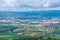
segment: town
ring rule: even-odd
[[[42,37],[47,38],[49,35],[49,37],[53,37],[56,38],[56,34],[59,39],[60,36],[57,35],[60,35],[60,18],[58,17],[56,17],[48,19],[45,17],[40,18],[42,17],[40,17],[36,19],[33,19],[34,17],[29,17],[31,18],[27,17],[27,19],[22,19],[22,16],[20,19],[11,17],[10,16],[7,20],[6,16],[5,18],[1,18],[0,21],[0,34],[2,35],[6,34],[5,35],[9,34],[10,35],[14,34],[17,35],[23,35],[33,37],[37,37],[44,36]],[[35,17],[35,18],[36,18],[37,17]],[[46,35],[47,35],[47,36],[46,37]]]

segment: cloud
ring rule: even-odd
[[[34,9],[44,9],[51,8],[55,8],[60,7],[60,0],[0,0],[0,10],[27,10],[31,9],[29,10]]]
[[[56,7],[60,7],[60,0],[27,0],[23,1],[21,0],[19,1],[17,0],[19,5],[21,6],[19,7],[23,7],[32,8],[51,8]]]
[[[45,7],[52,8],[56,7],[60,7],[60,0],[49,0],[45,3]]]

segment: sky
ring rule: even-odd
[[[9,10],[14,11],[23,11],[36,10],[60,10],[60,0],[0,0],[0,10],[6,10],[11,11]]]

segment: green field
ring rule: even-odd
[[[32,37],[23,35],[15,35],[11,34],[13,35],[0,35],[0,39],[3,40],[37,40],[36,37]]]
[[[0,39],[3,40],[41,40],[39,39],[44,40],[50,40],[48,39],[53,40],[60,40],[60,35],[55,36],[51,36],[53,35],[51,34],[44,36],[38,36],[40,37],[36,36],[34,37],[23,35],[18,35],[14,34],[8,35],[10,34],[6,35],[8,34],[4,35],[0,35]]]

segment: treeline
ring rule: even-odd
[[[60,40],[59,38],[53,38],[49,37],[45,38],[42,36],[38,37],[34,37],[26,38],[8,38],[10,39],[6,38],[0,38],[0,40]]]
[[[38,37],[34,37],[28,38],[24,38],[12,39],[15,40],[60,40],[59,38],[53,38],[49,37],[45,38],[42,36]]]

